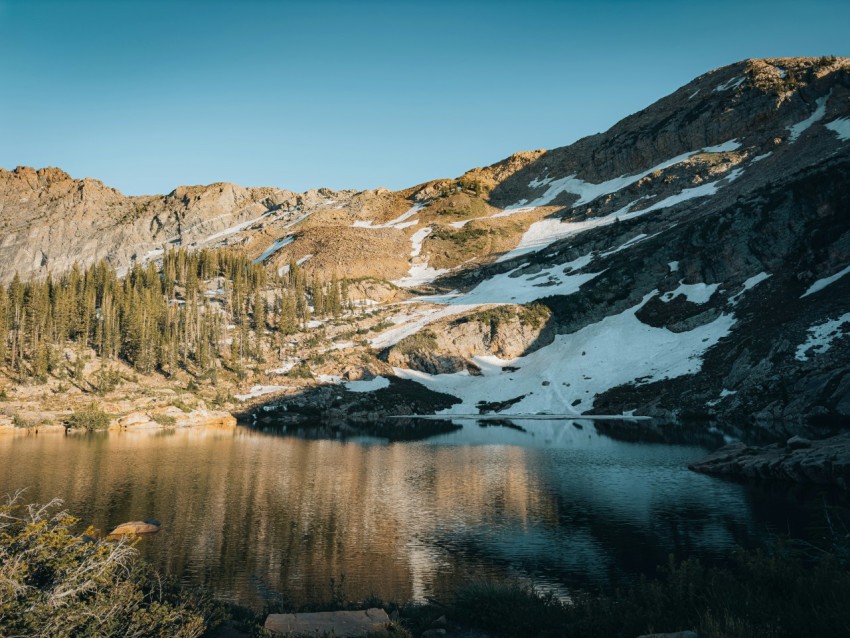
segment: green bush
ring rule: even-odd
[[[65,419],[65,426],[69,429],[80,429],[88,431],[92,431],[105,429],[109,426],[111,419],[109,415],[105,412],[96,404],[92,403],[84,409],[75,411]]]
[[[12,417],[12,422],[14,427],[24,429],[34,429],[39,424],[35,421],[27,419],[23,417],[20,414],[16,413]]]
[[[297,365],[290,370],[287,374],[287,376],[293,378],[310,379],[314,378],[310,368],[307,364],[302,362]]]
[[[491,234],[489,229],[473,227],[467,225],[462,228],[457,230],[442,226],[436,226],[429,236],[429,239],[436,240],[445,240],[450,241],[456,244],[464,244],[473,240]]]
[[[102,395],[114,391],[122,381],[121,375],[119,371],[111,367],[107,367],[101,366],[97,374],[97,392]]]
[[[539,328],[547,322],[551,316],[551,310],[545,305],[538,303],[527,305],[512,306],[506,305],[487,309],[474,314],[469,318],[485,323],[489,323],[495,328],[503,323],[512,321],[516,317],[522,325],[531,327],[535,329]]]
[[[25,636],[37,638],[142,638],[153,637],[196,638],[218,620],[219,608],[205,597],[180,589],[177,585],[164,580],[141,560],[137,551],[124,541],[99,540],[73,532],[79,521],[60,509],[62,502],[54,501],[45,505],[20,505],[14,496],[0,506],[0,634],[7,636]]]
[[[396,351],[405,355],[423,351],[432,351],[436,349],[438,345],[436,334],[432,331],[427,329],[404,338],[397,343],[395,347]]]
[[[172,406],[176,407],[185,413],[189,413],[193,411],[193,408],[187,404],[181,399],[178,398],[171,402]]]
[[[159,413],[151,414],[151,418],[157,423],[163,426],[168,427],[172,427],[176,425],[176,418],[170,415]]]

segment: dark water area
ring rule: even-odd
[[[573,586],[608,587],[667,562],[668,554],[721,561],[737,545],[758,546],[779,535],[818,541],[826,534],[825,504],[847,507],[844,495],[786,485],[747,485],[691,473],[686,464],[707,454],[705,444],[624,442],[600,434],[590,422],[540,421],[517,424],[431,426],[430,437],[390,442],[377,436],[340,436],[338,432],[263,432],[240,426],[234,430],[181,430],[77,435],[11,434],[0,437],[0,495],[27,488],[26,501],[64,500],[67,510],[105,532],[125,521],[155,517],[163,522],[161,533],[143,538],[137,547],[156,567],[189,583],[206,586],[220,597],[258,608],[267,603],[318,603],[331,598],[331,581],[344,576],[345,595],[354,601],[373,594],[393,601],[443,596],[459,583],[474,578],[517,578],[566,595]]]

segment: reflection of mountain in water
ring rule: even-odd
[[[521,423],[526,432],[507,427],[454,426],[423,442],[364,443],[268,435],[240,427],[235,432],[179,430],[168,436],[144,433],[116,433],[93,437],[10,436],[0,439],[0,494],[29,485],[28,499],[65,498],[68,509],[102,529],[125,520],[155,516],[164,522],[161,533],[140,543],[140,550],[166,571],[211,588],[219,595],[256,606],[283,596],[302,603],[330,597],[329,580],[345,573],[349,596],[357,598],[373,593],[394,600],[438,594],[463,577],[514,574],[559,587],[581,580],[596,583],[662,562],[669,551],[716,556],[737,541],[749,542],[769,528],[784,529],[789,511],[798,520],[818,518],[820,506],[810,497],[798,501],[688,472],[685,464],[704,453],[696,446],[624,443],[600,435],[588,424],[580,430],[565,422]]]
[[[417,441],[459,430],[463,427],[448,420],[439,420],[410,418],[405,419],[370,421],[346,421],[342,420],[305,422],[288,420],[273,421],[252,428],[267,434],[292,436],[305,439],[354,440],[364,442],[370,438],[387,441]]]

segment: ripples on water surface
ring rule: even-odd
[[[461,579],[485,576],[516,576],[565,593],[573,583],[605,584],[666,562],[666,555],[719,557],[737,543],[753,544],[776,531],[806,534],[818,521],[818,498],[786,488],[753,488],[688,472],[687,463],[706,454],[698,446],[626,443],[598,435],[593,426],[554,421],[523,423],[523,430],[473,425],[420,442],[389,443],[366,438],[344,441],[307,439],[258,432],[240,427],[233,431],[202,430],[114,433],[90,436],[0,435],[0,494],[28,487],[27,500],[63,499],[71,512],[104,531],[123,521],[156,516],[163,522],[162,532],[139,542],[142,553],[164,571],[210,587],[218,596],[255,606],[281,599],[301,604],[329,599],[331,579],[345,574],[345,592],[352,600],[371,594],[398,600],[443,594]]]

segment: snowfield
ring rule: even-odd
[[[734,168],[726,175],[712,182],[685,189],[645,208],[632,211],[632,208],[644,201],[644,196],[636,199],[610,214],[577,222],[562,221],[558,219],[546,219],[533,223],[524,234],[516,248],[499,257],[496,262],[506,261],[515,257],[539,251],[560,240],[588,230],[639,217],[658,210],[671,207],[692,199],[712,196],[718,192],[720,186],[727,184],[740,177],[744,169]],[[712,149],[725,148],[733,150],[732,145],[738,142],[731,142]],[[624,245],[619,249],[624,249],[640,240],[636,237],[633,242]],[[504,211],[493,216],[502,216]],[[519,211],[511,209],[511,214]]]
[[[394,369],[397,376],[417,381],[431,389],[458,397],[462,402],[439,414],[476,414],[478,402],[497,402],[523,397],[499,414],[577,414],[591,409],[597,394],[626,383],[645,383],[697,373],[701,368],[703,354],[729,333],[736,320],[732,314],[723,314],[713,321],[687,332],[677,333],[643,324],[635,315],[658,291],[652,291],[638,304],[620,314],[607,317],[572,334],[558,335],[553,343],[528,355],[508,360],[491,357],[477,357],[473,360],[482,369],[482,376],[473,376],[465,372],[437,375],[401,368]]]
[[[598,198],[618,191],[657,171],[671,167],[699,153],[713,153],[730,152],[738,149],[742,145],[736,140],[731,140],[722,144],[688,152],[667,160],[642,172],[635,175],[626,175],[607,180],[598,184],[587,182],[578,178],[574,174],[555,180],[548,177],[541,180],[535,179],[528,184],[533,188],[548,185],[549,187],[543,195],[528,203],[518,203],[508,207],[503,211],[492,216],[502,217],[548,205],[563,193],[578,195],[579,199],[571,207],[575,207],[588,203]]]
[[[735,89],[741,85],[745,81],[745,77],[741,76],[732,78],[726,82],[719,85],[713,89],[713,92],[719,92],[731,90]]]

